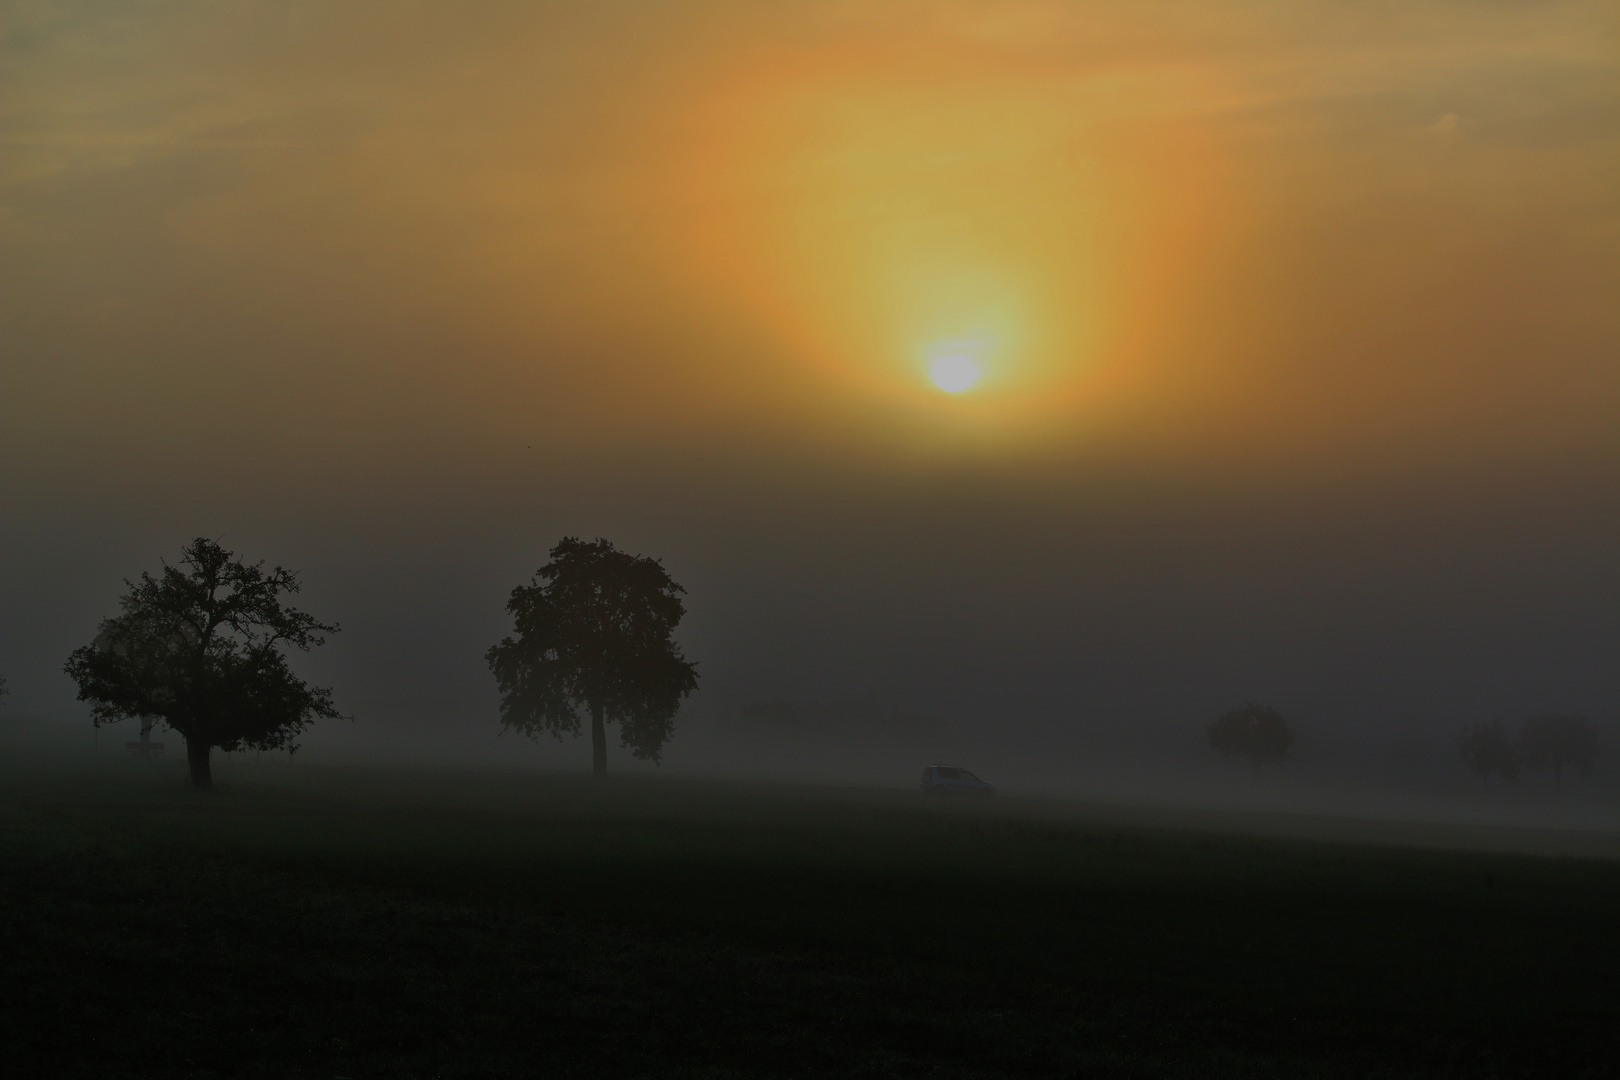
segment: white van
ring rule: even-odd
[[[995,795],[997,790],[994,784],[980,778],[966,769],[936,764],[924,767],[920,787],[925,794],[938,796],[957,795],[987,797]]]

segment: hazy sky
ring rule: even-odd
[[[62,663],[133,576],[199,533],[305,572],[305,604],[347,630],[311,667],[351,702],[426,702],[495,728],[483,651],[505,628],[500,605],[561,534],[600,535],[663,560],[691,592],[688,643],[712,702],[881,693],[980,727],[1039,732],[1180,730],[1235,702],[1258,697],[1317,724],[1382,731],[1549,707],[1620,715],[1620,9],[1611,3],[1085,3],[389,3],[11,3],[0,42],[0,436],[4,561],[0,663],[21,710],[74,714]],[[941,360],[979,378],[958,394],[931,381]]]

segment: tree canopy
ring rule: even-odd
[[[1598,728],[1586,717],[1547,713],[1529,717],[1520,724],[1517,735],[1510,738],[1501,719],[1471,727],[1459,739],[1459,752],[1466,766],[1476,775],[1487,779],[1494,773],[1511,780],[1517,779],[1522,770],[1551,769],[1556,780],[1561,780],[1564,768],[1571,766],[1583,774],[1589,774],[1599,752]]]
[[[621,743],[637,757],[657,761],[673,730],[673,719],[683,699],[697,687],[696,665],[686,660],[671,636],[686,612],[680,597],[685,591],[655,559],[627,554],[603,538],[590,542],[566,536],[549,553],[550,560],[527,585],[514,588],[506,608],[515,621],[516,637],[506,637],[487,652],[487,661],[500,689],[502,724],[532,737],[546,732],[559,739],[580,733],[580,708],[591,718],[594,774],[606,775],[606,723],[617,723]]]
[[[314,718],[340,718],[329,689],[312,687],[291,672],[284,649],[310,650],[339,628],[282,604],[282,596],[300,591],[296,574],[279,566],[248,565],[213,539],[199,538],[184,547],[179,567],[165,564],[159,577],[144,572],[120,600],[122,614],[103,621],[95,641],[72,652],[65,669],[78,685],[78,699],[90,701],[97,726],[133,717],[160,720],[185,738],[193,785],[204,789],[211,785],[210,749],[296,749],[296,739]]]
[[[1548,768],[1554,772],[1555,780],[1561,780],[1564,767],[1573,767],[1583,775],[1590,773],[1599,751],[1599,738],[1596,726],[1586,717],[1561,714],[1543,714],[1527,718],[1521,725],[1517,746],[1520,763],[1527,769]]]
[[[1230,710],[1207,726],[1209,745],[1224,756],[1239,756],[1252,762],[1257,770],[1265,763],[1286,760],[1290,748],[1295,740],[1295,734],[1275,709],[1254,703]]]
[[[1520,759],[1516,748],[1506,732],[1502,720],[1498,719],[1489,723],[1479,724],[1467,730],[1459,741],[1459,753],[1468,769],[1481,779],[1488,779],[1493,773],[1509,780],[1517,779],[1520,771]]]

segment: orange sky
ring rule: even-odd
[[[1592,3],[1100,2],[216,3],[10,4],[0,22],[0,655],[10,709],[84,720],[60,667],[133,576],[199,534],[306,572],[308,607],[346,627],[310,668],[382,734],[401,702],[494,731],[483,651],[507,629],[499,604],[561,534],[598,535],[665,560],[692,600],[682,640],[703,665],[705,706],[868,693],[969,724],[1049,723],[1048,733],[1114,730],[1165,747],[1237,700],[1263,700],[1321,725],[1425,724],[1445,748],[1461,722],[1543,708],[1613,714],[1620,583],[1620,7]],[[930,381],[941,357],[981,377],[956,395]]]
[[[1017,470],[1082,459],[1242,471],[1442,458],[1452,465],[1524,452],[1613,458],[1620,405],[1620,57],[1613,5],[1240,3],[390,4],[176,4],[92,14],[75,5],[27,4],[10,15],[3,111],[7,442],[39,464],[119,446],[122,461],[151,468],[189,449],[173,432],[253,433],[285,455],[316,431],[338,455],[418,454],[484,471],[520,442],[755,447],[831,461],[972,460]],[[927,378],[930,350],[965,339],[980,355],[983,380],[962,395],[942,394]]]

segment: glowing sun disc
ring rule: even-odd
[[[950,353],[935,358],[929,365],[930,380],[940,389],[950,393],[960,393],[969,389],[978,381],[982,373],[979,363],[970,356],[962,353]]]

